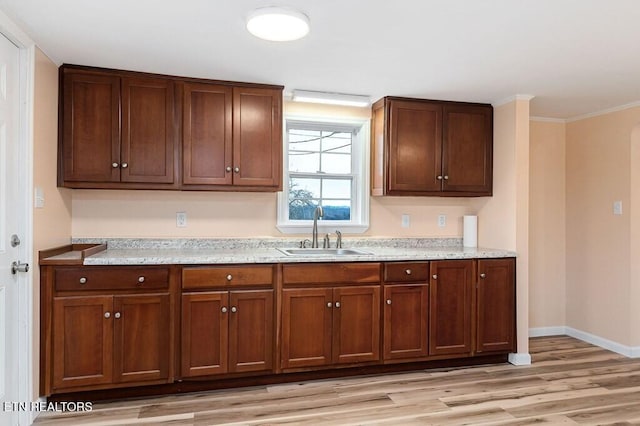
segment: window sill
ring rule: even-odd
[[[369,228],[369,224],[349,224],[339,223],[329,224],[318,221],[318,234],[334,233],[337,229],[344,234],[361,234],[367,231]],[[284,223],[276,225],[276,228],[281,232],[285,234],[311,234],[312,229],[312,225],[308,223],[300,224]]]

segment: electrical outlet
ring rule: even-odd
[[[442,227],[440,228],[446,227],[446,215],[439,215],[438,218],[438,227]]]
[[[622,201],[615,201],[613,204],[613,214],[616,215],[621,215],[623,214],[622,205]]]
[[[179,227],[187,227],[187,213],[185,212],[177,212],[176,215],[176,226]]]
[[[409,228],[410,226],[410,215],[408,214],[402,214],[401,225],[404,228]]]

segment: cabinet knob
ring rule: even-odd
[[[104,314],[104,318],[108,319],[109,318],[111,317],[111,313],[109,312],[105,312]]]
[[[437,180],[442,180],[443,178],[443,176],[442,175],[438,175],[437,178]]]
[[[115,318],[117,319],[121,318],[121,314],[120,312],[116,312],[114,315]]]
[[[387,299],[386,302],[387,305],[391,305],[392,303],[391,299]]]
[[[119,167],[119,163],[115,162],[112,163],[112,168],[117,168]]]
[[[227,166],[225,170],[227,171],[225,172],[230,172],[232,171],[232,167],[231,166]]]
[[[432,277],[434,280],[437,280],[438,277],[437,274],[433,274]]]
[[[138,283],[143,283],[145,282],[145,278],[144,276],[140,276],[139,278],[138,276]]]
[[[235,167],[234,170],[235,173],[239,173],[240,169],[239,167]]]
[[[227,313],[227,311],[228,311],[226,307],[222,307],[221,310],[222,313]]]
[[[327,304],[327,308],[332,308],[332,306],[333,306],[331,302],[328,302]]]
[[[124,162],[121,164],[121,168],[123,168],[123,169],[128,167],[128,163]]]
[[[79,279],[79,283],[81,284],[85,284],[87,282],[87,278],[86,277],[82,277]]]
[[[231,306],[231,311],[232,313],[236,313],[237,311],[237,309],[234,305],[232,308]]]
[[[231,274],[228,274],[226,278],[228,281],[231,281],[233,278]]]
[[[448,175],[444,175],[443,179],[444,177],[444,180],[448,180],[449,178],[449,176]]]
[[[410,275],[412,274],[412,270],[410,269],[406,269],[405,271],[406,275]]]
[[[340,306],[340,302],[335,302],[335,306],[336,308],[340,308],[341,304]]]
[[[484,279],[485,277],[486,279],[486,274],[485,273],[481,273],[480,276],[480,278]]]

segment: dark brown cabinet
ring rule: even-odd
[[[430,298],[429,331],[430,355],[471,354],[473,349],[472,340],[472,321],[474,260],[448,260],[430,262]]]
[[[176,182],[175,165],[177,141],[176,136],[174,85],[172,80],[149,77],[127,77],[112,73],[64,67],[60,70],[62,74],[61,128],[60,143],[61,148],[59,182],[61,186],[84,188],[132,188],[148,185],[169,189]]]
[[[395,360],[418,359],[428,356],[429,352],[429,332],[428,328],[429,314],[429,262],[396,262],[385,264],[384,280],[383,319],[383,360]]]
[[[500,351],[513,351],[515,347],[515,262],[514,259],[478,259],[477,298],[477,327],[476,352],[480,353]]]
[[[274,337],[274,292],[272,288],[261,288],[273,286],[273,265],[264,266],[196,267],[183,269],[181,345],[182,377],[194,377],[218,374],[259,371],[270,371],[273,367]],[[221,291],[207,291],[214,288],[225,289]]]
[[[380,360],[380,264],[374,263],[352,264],[325,264],[283,265],[283,285],[300,288],[284,288],[282,292],[282,325],[281,368],[285,369],[376,361]]]
[[[491,105],[386,97],[375,103],[372,108],[372,195],[488,196],[492,194],[492,167],[493,113]]]
[[[94,388],[103,385],[158,383],[167,382],[170,376],[170,363],[172,358],[171,329],[171,314],[168,275],[167,269],[153,269],[148,282],[150,289],[144,287],[147,280],[144,268],[126,269],[110,269],[106,275],[102,275],[102,269],[64,268],[56,271],[56,293],[52,300],[51,319],[44,317],[44,322],[51,324],[52,347],[49,356],[54,360],[51,373],[53,390]],[[110,289],[105,283],[118,278]],[[103,294],[106,289],[123,294]]]

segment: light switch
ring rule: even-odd
[[[409,228],[410,226],[410,215],[408,214],[402,214],[401,226],[404,228]]]
[[[45,201],[43,188],[41,187],[35,187],[34,190],[34,207],[37,208],[44,208]]]
[[[438,226],[442,228],[446,227],[446,215],[442,214],[438,216]]]
[[[622,207],[622,201],[614,201],[613,206],[613,214],[616,215],[621,215],[623,214]]]

